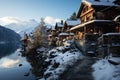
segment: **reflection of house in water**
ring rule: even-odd
[[[75,33],[76,39],[82,39],[78,41],[80,42],[82,40],[86,40],[81,42],[83,42],[82,46],[83,45],[84,46],[82,50],[86,52],[84,53],[94,53],[96,50],[95,46],[97,46],[97,38],[103,34],[113,32],[120,32],[120,26],[118,26],[114,20],[119,14],[120,16],[120,10],[117,5],[112,2],[110,1],[112,0],[83,0],[80,7],[78,12],[77,17],[80,18],[81,22],[82,23],[70,29],[70,31]]]

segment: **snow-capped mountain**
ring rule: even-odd
[[[7,25],[4,26],[8,28],[9,28],[20,34],[22,37],[24,33],[24,32],[29,33],[33,31],[31,30],[35,30],[34,29],[38,24],[38,22],[33,19],[32,19],[28,21],[24,21],[17,23],[11,23]]]
[[[34,30],[35,27],[39,24],[36,20],[32,19],[28,20],[25,21],[19,18],[15,17],[4,17],[0,18],[0,23],[1,25],[6,27],[7,28],[11,29],[18,33],[22,36],[23,36],[24,32],[29,33],[33,30]]]
[[[22,36],[23,36],[24,32],[29,33],[33,31],[35,27],[37,27],[39,24],[39,22],[35,21],[37,20],[32,19],[25,21],[19,18],[15,17],[2,17],[4,18],[0,18],[0,24],[6,27],[7,28],[14,30],[14,31]],[[52,28],[50,27],[54,25],[53,24],[55,25],[55,23],[60,21],[60,19],[56,19],[51,17],[45,17],[44,22],[45,22],[45,26],[48,28]]]

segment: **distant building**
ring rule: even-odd
[[[67,19],[64,23],[64,31],[67,32],[69,31],[69,29],[79,24],[80,24],[80,19],[76,19],[72,20],[71,19]]]
[[[61,22],[57,22],[55,26],[56,32],[56,34],[58,34],[62,32],[63,32],[64,23],[62,19]]]

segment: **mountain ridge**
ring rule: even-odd
[[[11,42],[19,42],[21,37],[20,36],[19,34],[18,34],[14,31],[10,29],[6,28],[5,27],[0,25],[0,42],[6,42],[4,43]]]

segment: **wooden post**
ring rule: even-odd
[[[87,54],[85,53],[86,51],[85,40],[86,30],[86,26],[84,26],[84,34],[83,41],[84,45],[83,46],[84,54]]]

